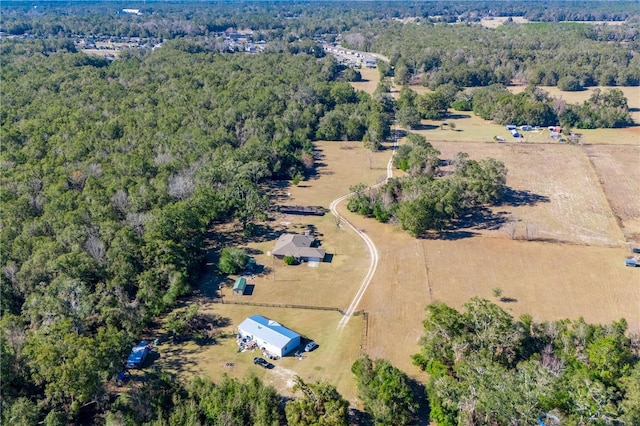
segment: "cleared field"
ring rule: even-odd
[[[499,304],[516,318],[523,314],[531,314],[536,321],[583,317],[589,322],[606,323],[625,317],[632,331],[640,332],[640,291],[638,271],[623,266],[623,259],[628,253],[625,248],[593,247],[510,240],[502,238],[471,238],[454,241],[436,240],[413,240],[388,230],[377,233],[378,225],[366,224],[369,235],[376,234],[384,244],[381,251],[382,263],[374,280],[360,306],[369,312],[369,336],[367,351],[373,357],[387,358],[414,378],[422,377],[408,357],[419,350],[418,341],[423,331],[421,322],[424,318],[424,306],[433,301],[442,301],[458,309],[474,295],[494,301],[491,290],[498,286],[512,302]]]
[[[505,229],[506,221],[515,221],[515,238],[523,238],[597,245],[624,245],[624,239],[590,162],[581,147],[560,144],[554,145],[512,144],[433,143],[441,152],[441,159],[453,158],[457,152],[466,152],[474,159],[490,157],[504,162],[508,170],[507,185],[512,191],[502,205],[492,208],[494,215],[493,220],[485,220],[467,229],[474,233],[495,237],[509,237]]]
[[[507,143],[519,143],[504,126],[481,119],[472,112],[462,112],[450,111],[451,115],[443,120],[422,120],[420,127],[411,131],[424,135],[430,141],[447,141],[492,142],[497,135],[503,137]],[[640,87],[620,87],[627,97],[632,118],[639,125],[620,129],[582,129],[576,131],[582,135],[581,144],[640,145],[640,91]],[[593,88],[578,92],[563,92],[555,87],[540,87],[556,97],[560,97],[570,103],[581,103],[588,99],[591,95]],[[556,140],[551,138],[550,133],[545,127],[537,131],[530,131],[522,132],[522,141],[528,143],[540,143],[561,144]],[[411,89],[420,94],[429,92],[429,89],[421,86],[411,86]],[[514,93],[518,93],[524,90],[526,86],[512,86],[508,88]],[[448,126],[441,126],[445,123],[455,123],[455,130],[451,130]]]
[[[612,208],[622,227],[626,238],[640,245],[640,146],[622,146],[588,145],[584,149],[594,166],[598,177]]]
[[[368,68],[359,69],[362,77],[362,81],[358,82],[351,82],[351,84],[355,90],[360,90],[370,94],[373,94],[380,80],[380,73],[378,69]]]
[[[426,256],[434,299],[441,300],[454,306],[459,306],[475,295],[492,300],[492,287],[502,288],[504,297],[514,299],[511,303],[498,303],[517,317],[522,314],[530,314],[538,321],[565,318],[577,319],[582,316],[589,322],[604,323],[626,317],[632,331],[640,331],[640,291],[638,271],[623,266],[623,260],[628,253],[625,247],[616,248],[555,244],[497,239],[474,238],[457,241],[424,241]]]
[[[513,17],[503,16],[497,16],[499,17],[481,18],[481,25],[487,28],[496,28],[504,24],[507,20],[511,19],[514,22],[520,24],[527,23],[531,22],[527,19],[522,17],[515,16]]]
[[[191,341],[177,344],[170,341],[164,342],[156,348],[160,356],[159,362],[169,371],[184,379],[197,375],[204,375],[217,381],[225,374],[231,377],[243,378],[250,374],[255,374],[268,384],[273,386],[285,395],[292,395],[293,377],[297,375],[310,382],[325,380],[336,386],[341,394],[355,406],[356,389],[350,368],[359,355],[362,329],[362,316],[355,316],[340,334],[335,334],[335,328],[342,315],[336,312],[245,306],[226,304],[209,304],[201,307],[202,311],[217,314],[230,321],[230,325],[220,330],[225,337],[220,338],[216,344],[200,346]],[[238,352],[236,341],[237,326],[247,317],[257,313],[277,321],[289,328],[319,343],[320,347],[300,360],[290,356],[273,361],[275,368],[268,370],[255,365],[252,360],[256,356],[262,356],[260,351]]]

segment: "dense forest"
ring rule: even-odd
[[[627,324],[624,319],[607,326],[587,324],[581,319],[575,321],[563,320],[536,324],[528,315],[515,320],[502,308],[486,300],[475,298],[464,305],[462,312],[438,302],[428,306],[421,352],[413,357],[415,363],[429,373],[427,391],[429,398],[431,419],[439,425],[511,425],[534,424],[539,418],[549,424],[600,425],[631,425],[640,423],[640,356],[637,336],[631,339],[627,336]]]
[[[326,116],[336,109],[353,111],[353,120],[361,138],[378,142],[388,130],[388,119],[382,119],[379,103],[364,93],[356,94],[348,83],[338,81],[339,71],[333,59],[279,54],[258,56],[193,54],[168,45],[156,52],[132,53],[112,62],[64,51],[51,52],[44,41],[6,42],[2,45],[2,202],[1,261],[4,273],[2,292],[3,328],[10,334],[2,336],[3,360],[11,374],[3,374],[4,403],[26,394],[46,401],[48,407],[73,415],[102,391],[104,380],[116,373],[136,334],[152,319],[174,303],[178,296],[188,293],[199,271],[205,230],[213,222],[237,220],[249,231],[253,222],[264,218],[269,205],[265,183],[273,179],[288,179],[308,173],[313,166],[312,141],[325,127]]]
[[[0,422],[13,425],[94,423],[119,425],[248,424],[413,424],[420,415],[415,388],[405,374],[386,361],[362,357],[351,366],[364,412],[354,414],[331,383],[306,383],[297,377],[294,398],[285,398],[256,378],[178,381],[162,371],[149,372],[140,388],[118,396],[108,392],[132,345],[153,321],[168,313],[170,332],[182,333],[189,318],[169,313],[179,299],[190,295],[202,271],[205,234],[217,223],[238,223],[248,237],[272,209],[269,188],[275,180],[301,181],[314,172],[313,140],[358,140],[374,151],[391,135],[390,126],[395,117],[408,130],[421,119],[445,119],[449,108],[469,111],[498,122],[561,123],[569,127],[617,127],[630,124],[626,98],[617,90],[596,91],[585,105],[562,105],[534,86],[515,96],[503,87],[512,79],[576,90],[595,84],[640,84],[637,21],[632,2],[573,3],[462,2],[384,3],[300,2],[222,4],[145,2],[140,16],[117,13],[127,2],[12,2],[0,3],[0,189],[0,380]],[[544,412],[578,424],[639,423],[640,411],[638,341],[628,336],[624,321],[605,327],[566,321],[537,325],[525,317],[516,322],[497,306],[473,299],[462,314],[442,305],[429,306],[422,352],[413,359],[431,375],[427,388],[431,419],[439,424],[508,424],[507,418],[530,423]],[[492,159],[472,160],[463,153],[445,162],[423,137],[409,133],[393,164],[408,174],[371,191],[360,185],[348,205],[351,210],[384,221],[395,221],[415,236],[445,229],[471,210],[501,199],[507,172],[503,164]],[[392,66],[381,65],[381,72],[402,84],[418,79],[435,90],[421,96],[404,87],[396,103],[386,80],[373,95],[355,91],[347,81],[359,78],[357,71],[345,69],[319,47],[322,41],[336,42],[343,33],[345,44],[388,54]],[[112,61],[78,52],[75,39],[85,37],[154,37],[163,43],[160,49],[129,49]],[[535,25],[484,29],[475,24],[481,16],[522,16],[541,21],[627,19],[627,26]],[[264,54],[221,54],[219,31],[252,28],[254,39],[269,42]],[[495,410],[513,389],[522,390],[510,411]],[[402,24],[398,18],[420,17],[420,24]]]
[[[431,88],[448,83],[466,87],[485,86],[496,83],[509,84],[513,81],[535,85],[559,86],[567,91],[566,78],[573,78],[577,80],[576,90],[582,87],[601,85],[640,86],[640,28],[637,24],[614,26],[597,26],[581,23],[551,24],[508,24],[494,29],[470,24],[451,25],[424,23],[405,23],[394,21],[364,23],[361,28],[353,29],[344,36],[344,44],[353,48],[383,53],[391,59],[391,64],[395,69],[395,77],[401,85],[414,79]]]

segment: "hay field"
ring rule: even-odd
[[[499,239],[472,238],[456,241],[424,241],[426,262],[429,268],[429,281],[433,290],[433,298],[458,307],[474,295],[493,300],[492,288],[497,287],[503,289],[503,296],[515,300],[510,303],[497,303],[517,317],[522,314],[531,314],[537,321],[584,317],[588,322],[605,323],[625,317],[633,331],[640,331],[640,289],[637,271],[623,266],[623,259],[628,253],[625,247],[601,247],[557,244]]]
[[[622,227],[626,239],[640,246],[640,146],[626,146],[591,145],[583,147],[592,163],[611,206]]]
[[[378,69],[368,68],[362,68],[358,70],[361,74],[363,80],[359,82],[351,82],[351,84],[355,90],[360,90],[370,94],[373,94],[380,80],[380,73]]]
[[[507,20],[511,18],[513,22],[520,24],[529,23],[530,21],[525,18],[516,16],[512,17],[504,16],[499,16],[497,17],[483,17],[480,23],[483,27],[490,28],[496,28],[504,24]]]
[[[514,191],[509,200],[491,210],[503,220],[515,221],[516,238],[526,238],[525,231],[529,231],[529,239],[596,245],[624,245],[624,238],[588,158],[580,147],[561,144],[552,145],[514,144],[434,143],[435,147],[440,150],[442,159],[453,158],[457,152],[467,152],[472,159],[491,157],[503,162],[508,169],[507,186]],[[494,237],[509,237],[501,225],[487,227],[486,221],[468,230],[474,233]]]

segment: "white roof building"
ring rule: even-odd
[[[249,337],[257,343],[258,347],[281,357],[296,349],[301,343],[301,336],[297,333],[283,326],[277,322],[269,319],[260,315],[254,315],[244,320],[238,327],[238,333],[243,337]]]

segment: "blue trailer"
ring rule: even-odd
[[[127,360],[127,368],[140,368],[147,356],[151,349],[151,346],[144,340],[132,348],[131,352]]]

